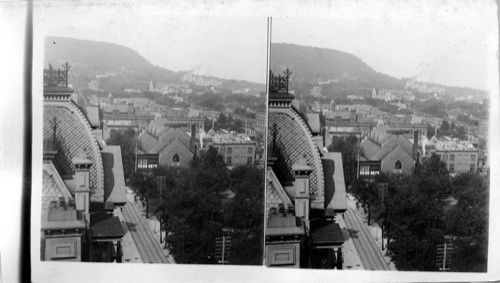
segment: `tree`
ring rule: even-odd
[[[129,185],[139,199],[146,208],[146,218],[149,218],[150,205],[150,201],[154,199],[158,194],[156,186],[156,181],[154,173],[149,175],[138,172],[133,172],[130,178]]]
[[[264,171],[253,164],[234,168],[230,173],[230,188],[235,194],[234,198],[229,199],[224,211],[224,222],[225,227],[231,227],[232,233],[232,241],[230,263],[233,264],[258,265],[262,264],[263,250],[263,222],[264,215],[263,211],[264,199]]]
[[[342,159],[344,171],[344,176],[346,184],[346,187],[349,187],[353,182],[356,178],[357,174],[358,151],[360,155],[363,152],[360,152],[359,142],[356,136],[351,135],[346,138],[342,137],[333,137],[331,143],[327,148],[329,152],[340,152],[342,155]]]
[[[130,128],[123,133],[113,130],[111,130],[109,138],[105,141],[107,145],[116,145],[120,146],[122,158],[124,174],[126,176],[131,176],[135,169],[135,156],[136,144],[137,140],[136,137],[137,135],[135,131]]]
[[[393,174],[389,176],[389,196],[386,202],[387,209],[385,220],[386,233],[388,240],[387,251],[399,270],[424,270],[429,271],[436,270],[435,259],[436,245],[444,243],[445,214],[444,210],[445,198],[450,192],[450,181],[446,167],[435,154],[416,167],[414,174],[410,175],[397,175]]]
[[[372,218],[372,211],[374,206],[378,206],[380,204],[378,196],[377,185],[376,183],[372,182],[362,179],[354,179],[352,184],[351,191],[357,202],[357,205],[360,205],[367,214],[368,212],[368,224],[369,226]]]
[[[453,271],[478,272],[487,272],[488,243],[489,187],[488,182],[489,176],[482,176],[477,173],[462,173],[453,178],[452,182],[453,190],[453,195],[457,202],[447,213],[446,232],[451,238],[451,242],[454,246],[453,261],[451,267]]]
[[[387,252],[395,264],[398,270],[408,270],[431,271],[436,270],[435,261],[435,250],[437,245],[443,242],[443,206],[439,199],[432,198],[423,192],[420,188],[418,184],[420,180],[415,176],[397,176],[393,175],[389,183],[389,188],[393,187],[397,188],[395,194],[391,194],[387,201],[387,209],[385,223],[386,231],[386,235],[388,239]]]

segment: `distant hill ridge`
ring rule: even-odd
[[[349,53],[331,49],[314,47],[303,46],[285,43],[273,43],[271,47],[271,70],[282,70],[288,67],[292,70],[294,80],[317,83],[317,82],[333,80],[355,80],[359,82],[361,87],[378,87],[385,88],[391,86],[403,87],[404,83],[400,80],[378,72],[374,70],[359,58]]]
[[[87,88],[89,83],[94,80],[99,76],[99,87],[111,91],[122,91],[127,88],[140,89],[146,90],[151,80],[155,82],[178,83],[182,83],[182,78],[186,72],[175,72],[152,64],[133,49],[118,44],[62,37],[45,37],[45,51],[44,66],[47,67],[50,63],[55,69],[61,66],[67,61],[71,66],[70,79],[75,89],[80,89]],[[259,87],[265,89],[264,84],[235,80],[229,80],[217,78],[225,85],[237,88],[254,88]]]
[[[412,80],[411,78],[405,79],[399,79],[376,71],[358,57],[352,54],[338,50],[323,48],[304,46],[286,43],[272,43],[271,48],[271,70],[276,73],[281,72],[288,67],[292,72],[291,82],[306,84],[317,84],[321,82],[333,82],[360,88],[395,89],[404,90],[407,81]],[[459,94],[471,92],[482,95],[486,95],[485,91],[476,89],[447,86],[432,83],[420,82],[432,86],[436,86],[445,87],[447,92]]]

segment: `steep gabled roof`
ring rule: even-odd
[[[366,139],[362,141],[360,145],[363,150],[363,152],[364,156],[368,159],[370,159],[377,154],[377,152],[381,149],[381,145],[372,139],[370,138],[366,138]]]
[[[59,201],[60,197],[69,198],[74,198],[65,184],[52,162],[48,161],[43,163],[42,188],[42,211],[48,211],[50,207],[51,201]]]
[[[157,137],[150,133],[146,131],[142,133],[141,133],[138,138],[142,147],[142,148],[145,152],[149,152],[158,142],[159,140]]]
[[[159,140],[149,151],[149,153],[159,153],[163,148],[169,144],[175,139],[179,140],[185,147],[189,149],[190,147],[190,137],[184,132],[182,128],[178,127],[169,127],[166,131],[165,130],[159,138]]]
[[[320,133],[320,120],[319,113],[307,113],[307,121],[310,128],[313,134],[315,134],[315,135]]]
[[[347,210],[347,199],[344,175],[341,153],[335,152],[327,152],[322,159],[323,166],[325,179],[325,208],[327,212],[343,212]]]
[[[281,203],[285,205],[293,203],[289,197],[284,189],[281,185],[273,170],[270,169],[266,171],[266,182],[267,180],[266,189],[266,211],[269,211],[270,208],[275,207],[277,208]]]
[[[98,107],[93,106],[89,106],[85,108],[87,116],[91,126],[94,128],[99,127],[100,125],[99,115],[99,111]]]
[[[126,198],[125,184],[121,151],[120,146],[106,146],[102,152],[102,156],[105,176],[104,183],[104,201],[122,205],[126,203],[127,199]]]
[[[362,149],[363,147],[364,156],[369,160],[381,160],[390,152],[394,151],[397,147],[401,147],[401,149],[409,155],[413,157],[413,145],[408,139],[405,135],[399,134],[387,134],[384,138],[380,140],[380,144],[376,142],[369,138],[365,139],[361,144]]]

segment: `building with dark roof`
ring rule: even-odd
[[[156,127],[155,123],[151,123],[147,130],[141,133],[138,138],[139,142],[139,148],[137,152],[137,170],[142,171],[149,171],[155,168],[159,165],[164,166],[188,166],[195,154],[196,150],[196,127],[193,123],[192,128],[191,136],[186,133],[183,127],[178,124],[171,125],[170,127]]]
[[[98,261],[97,254],[93,253],[95,243],[99,242],[108,247],[110,252],[98,260],[107,261],[120,260],[120,242],[124,233],[118,218],[113,216],[114,207],[123,205],[126,200],[120,149],[116,147],[102,147],[94,136],[89,119],[85,114],[70,98],[73,90],[67,86],[67,75],[70,67],[66,63],[64,71],[55,70],[50,66],[44,73],[43,154],[41,260]],[[103,226],[102,221],[107,223]]]
[[[388,173],[403,173],[408,174],[412,172],[419,158],[418,141],[418,132],[414,132],[414,139],[416,142],[412,143],[407,137],[407,131],[390,131],[383,136],[369,137],[365,138],[360,144],[362,151],[361,155],[358,160],[359,164],[359,176],[363,178],[372,178],[381,172]]]
[[[340,153],[332,153],[324,154],[314,140],[311,127],[299,112],[292,105],[293,95],[288,93],[288,79],[291,73],[285,72],[284,76],[274,76],[271,71],[270,79],[268,123],[269,127],[268,136],[268,155],[266,177],[267,183],[266,190],[265,241],[265,261],[267,266],[280,267],[298,267],[329,268],[340,267],[336,255],[341,253],[341,247],[344,241],[339,225],[334,221],[336,214],[345,212],[347,205],[343,175],[343,168]]]

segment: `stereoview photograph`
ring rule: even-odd
[[[41,228],[40,260],[45,261],[263,265],[264,168],[266,97],[265,85],[267,49],[266,42],[266,19],[197,18],[193,17],[139,19],[140,23],[128,20],[127,13],[110,12],[111,22],[105,17],[92,17],[94,10],[90,5],[75,15],[66,26],[59,16],[52,18],[52,14],[64,14],[64,9],[53,8],[40,11],[48,31],[44,40],[43,77],[43,107],[43,129],[43,169]],[[57,28],[50,28],[57,17]]]
[[[488,128],[490,96],[498,79],[491,76],[495,71],[496,53],[495,30],[478,20],[481,16],[481,5],[470,5],[466,15],[457,11],[437,10],[431,15],[415,12],[412,17],[403,19],[396,16],[326,19],[272,18],[272,30],[269,81],[265,232],[265,265],[271,267],[403,271],[486,272],[488,261],[489,179]],[[496,25],[495,17],[486,18]],[[408,12],[406,5],[401,12]]]

